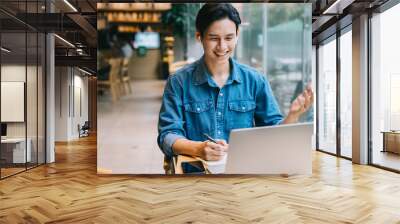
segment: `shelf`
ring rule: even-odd
[[[128,12],[153,12],[157,13],[155,12],[161,13],[167,11],[169,10],[160,10],[156,9],[152,10],[151,9],[145,10],[135,10],[125,9],[127,10],[121,9],[98,9],[98,12],[114,13],[123,12],[127,13]]]
[[[109,23],[123,23],[144,24],[154,24],[161,23],[162,13],[150,12],[133,12],[131,13],[109,13],[105,15],[105,17]]]
[[[169,10],[173,7],[171,3],[158,3],[140,2],[136,2],[134,3],[98,3],[97,6],[97,10],[100,12],[161,12]]]
[[[151,22],[147,21],[149,22],[131,21],[107,21],[110,23],[126,24],[147,24],[158,25],[162,25],[161,21],[157,22]]]

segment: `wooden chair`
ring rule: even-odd
[[[175,170],[176,158],[178,156],[175,156],[171,158],[164,156],[164,160],[163,167],[166,175],[171,175],[175,174]]]
[[[112,102],[116,102],[119,99],[120,95],[120,84],[121,82],[119,76],[121,68],[121,59],[117,58],[114,58],[109,60],[109,65],[110,63],[111,67],[107,80],[99,80],[97,81],[98,87],[99,90],[104,89],[110,89],[111,94],[112,98]]]
[[[128,94],[132,93],[131,85],[130,80],[129,71],[128,73],[129,65],[129,58],[124,58],[121,63],[121,67],[120,78],[122,94]]]
[[[171,75],[175,73],[175,72],[181,68],[182,68],[186,65],[191,63],[192,61],[187,60],[185,61],[179,61],[172,63],[169,67],[169,74]]]

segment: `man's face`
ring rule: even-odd
[[[215,21],[205,30],[203,37],[201,37],[199,32],[196,33],[197,38],[201,40],[203,47],[205,56],[209,61],[217,63],[224,63],[229,60],[229,57],[233,54],[237,41],[238,36],[236,32],[236,26],[234,22],[227,18]]]

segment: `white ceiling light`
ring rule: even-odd
[[[0,48],[2,52],[3,51],[7,53],[10,53],[12,51],[6,48],[2,47]]]
[[[325,10],[324,11],[322,14],[342,14],[344,9],[354,2],[356,0],[337,0]]]
[[[68,45],[73,48],[75,48],[75,45],[74,45],[65,39],[60,36],[56,34],[53,35]]]
[[[65,4],[67,4],[73,11],[78,12],[78,10],[69,2],[67,1],[69,0],[64,0]]]

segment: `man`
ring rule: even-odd
[[[265,77],[255,70],[245,65],[240,64],[231,58],[238,40],[239,32],[239,26],[241,22],[238,12],[231,4],[225,3],[221,4],[205,4],[198,13],[196,20],[196,37],[202,44],[204,51],[202,58],[178,71],[174,75],[170,76],[165,87],[162,104],[159,116],[158,131],[158,145],[167,157],[182,154],[201,157],[206,160],[220,160],[228,150],[229,133],[232,129],[239,128],[293,123],[297,121],[302,114],[309,109],[313,101],[313,93],[310,86],[292,102],[287,118],[283,118],[269,84]],[[216,143],[208,141],[204,134],[209,135],[217,139]]]

